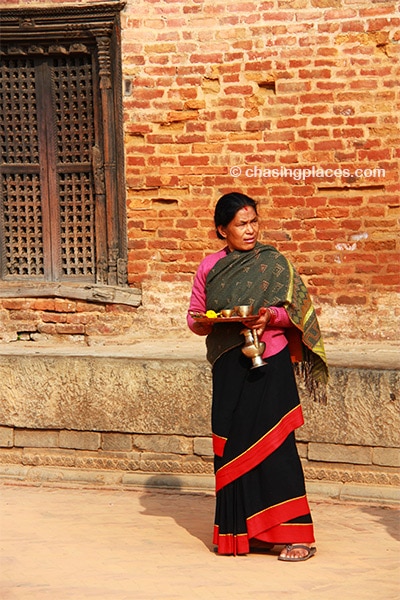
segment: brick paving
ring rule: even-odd
[[[389,506],[382,507],[365,504],[341,503],[319,497],[310,497],[317,538],[318,555],[304,563],[293,564],[276,561],[277,553],[248,555],[244,557],[228,557],[215,555],[211,542],[214,502],[213,494],[184,492],[178,490],[136,489],[130,490],[92,489],[1,484],[0,492],[0,599],[5,600],[138,600],[183,599],[220,600],[286,598],[301,600],[397,600],[400,596],[400,577],[399,510]]]

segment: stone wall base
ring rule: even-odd
[[[169,343],[163,346],[159,342],[138,347],[64,350],[34,347],[0,354],[0,476],[7,480],[47,483],[127,486],[157,482],[178,482],[180,486],[213,490],[213,456],[210,427],[211,395],[211,370],[196,348],[182,350]],[[320,490],[335,498],[366,499],[383,502],[395,502],[400,484],[398,434],[400,427],[399,372],[392,362],[385,364],[381,351],[367,364],[362,355],[347,356],[345,364],[331,361],[327,406],[311,402],[300,380],[299,387],[305,420],[305,425],[296,431],[297,443],[309,489]]]
[[[17,464],[2,464],[0,468],[0,481],[4,484],[18,484],[38,486],[77,487],[104,489],[142,489],[155,488],[172,489],[187,493],[197,493],[214,494],[214,479],[213,475],[199,474],[160,473],[130,472],[113,470],[65,468],[34,466],[25,466]],[[306,485],[307,493],[310,499],[325,498],[339,501],[367,503],[371,505],[400,506],[400,489],[387,485],[377,485],[361,483],[306,479]]]

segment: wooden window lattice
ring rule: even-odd
[[[71,174],[61,174],[59,186],[61,227],[61,253],[63,274],[67,276],[94,274],[93,250],[94,244],[94,211],[91,178],[86,173],[80,174],[75,173]]]
[[[127,251],[121,94],[120,35],[120,14],[125,2],[113,1],[89,5],[50,5],[42,7],[1,8],[2,33],[0,45],[0,294],[24,293],[21,284],[35,281],[34,291],[57,289],[62,282],[70,286],[127,286]]]
[[[94,143],[94,122],[92,88],[92,64],[90,55],[48,58],[44,64],[43,59],[9,59],[3,63],[1,76],[2,116],[0,120],[1,162],[9,168],[2,169],[5,264],[5,277],[59,279],[82,277],[91,281],[95,276],[95,214],[91,154]],[[56,184],[53,189],[50,183],[47,195],[40,181],[43,175],[39,160],[47,161],[48,171],[56,173]],[[37,104],[45,102],[43,94],[51,94],[50,114],[43,110],[46,122],[40,127]],[[44,245],[43,236],[49,236],[48,245],[51,249],[51,260],[43,261]],[[49,216],[49,228],[43,228],[42,212],[46,202]],[[42,85],[35,85],[42,76]],[[12,172],[24,168],[24,173]],[[34,173],[28,173],[35,166]]]
[[[86,57],[63,57],[54,60],[52,67],[52,79],[54,83],[57,153],[57,163],[63,165],[80,165],[80,172],[59,173],[58,182],[58,190],[60,209],[61,268],[63,276],[95,276],[94,249],[94,210],[93,185],[91,169],[91,153],[94,142],[93,102],[92,93],[92,66]]]
[[[91,161],[91,151],[94,144],[93,131],[92,68],[86,57],[71,57],[67,58],[55,59],[51,68],[54,85],[56,123],[57,133],[57,160],[61,163],[80,163],[85,162],[89,165]]]
[[[35,79],[35,68],[32,60],[19,58],[21,59],[10,59],[1,66],[0,89],[3,107],[3,114],[0,123],[1,157],[1,163],[28,164],[38,164],[39,158]]]
[[[42,220],[40,202],[36,199],[40,198],[40,182],[37,174],[26,175],[22,174],[9,174],[3,176],[4,204],[5,253],[7,273],[22,277],[44,277],[43,249]]]
[[[0,122],[1,161],[3,165],[1,179],[3,206],[5,271],[11,276],[30,277],[44,277],[42,212],[40,201],[41,191],[39,173],[39,141],[37,123],[35,68],[33,60],[24,58],[12,58],[2,63],[0,82],[0,95],[2,99],[2,115]],[[11,172],[6,166],[16,165],[15,172]]]

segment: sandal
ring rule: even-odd
[[[316,547],[310,547],[305,545],[299,544],[288,544],[285,548],[288,553],[296,549],[302,549],[307,550],[307,554],[303,556],[299,557],[279,556],[278,560],[289,562],[296,562],[305,561],[315,555],[316,551]]]

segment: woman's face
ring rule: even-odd
[[[258,216],[253,207],[249,206],[245,206],[237,212],[235,216],[229,224],[225,227],[220,225],[218,228],[219,233],[225,238],[228,246],[231,251],[236,250],[244,251],[253,249],[257,241],[259,230]]]

